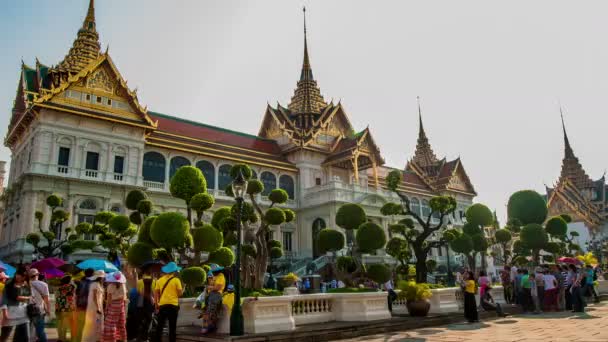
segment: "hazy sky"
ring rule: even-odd
[[[559,175],[563,146],[557,99],[563,104],[569,136],[577,156],[593,179],[599,178],[608,166],[606,135],[608,124],[608,1],[351,1],[224,1],[96,0],[97,25],[103,47],[110,43],[110,54],[131,87],[138,87],[141,102],[152,110],[250,133],[257,134],[267,102],[287,104],[297,82],[302,60],[302,4],[306,5],[312,68],[326,99],[341,100],[357,131],[369,125],[388,165],[402,167],[413,154],[417,135],[416,95],[421,96],[425,128],[437,156],[460,157],[479,194],[477,200],[497,209],[503,218],[509,193],[529,187],[544,192],[544,184],[553,184]],[[32,66],[36,56],[45,64],[56,64],[66,54],[85,15],[88,0],[3,0],[0,7],[0,106],[3,110],[1,133],[4,138],[18,80],[21,57]],[[10,151],[3,147],[0,159],[10,159]]]

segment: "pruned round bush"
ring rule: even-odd
[[[63,201],[62,197],[59,197],[61,196],[54,194],[52,194],[47,197],[46,202],[47,206],[51,207],[52,208],[59,207],[62,205]]]
[[[283,210],[279,208],[270,208],[266,211],[265,216],[265,220],[271,225],[279,225],[285,222],[286,216],[285,218],[285,214]]]
[[[140,190],[131,190],[127,195],[126,199],[125,200],[125,206],[130,210],[137,210],[137,206],[140,201],[143,200],[147,199],[147,197],[146,193]]]
[[[462,233],[456,229],[452,228],[453,229],[446,229],[443,233],[443,238],[448,242],[450,242],[459,237]]]
[[[572,217],[570,215],[566,214],[562,214],[559,216],[563,218],[566,223],[571,223],[572,221]]]
[[[110,211],[99,211],[95,216],[95,222],[103,224],[107,224],[111,218],[115,217],[117,215],[116,214]]]
[[[150,235],[150,231],[152,224],[156,218],[156,216],[150,216],[145,220],[140,228],[137,241],[146,243],[151,244],[155,243],[151,239]]]
[[[240,209],[241,221],[244,222],[249,221],[254,223],[257,219],[253,205],[247,202],[242,202],[241,205]],[[239,204],[235,203],[231,208],[231,216],[236,219],[238,212],[239,208]]]
[[[129,218],[125,215],[117,215],[113,217],[108,221],[109,227],[112,231],[119,233],[126,231],[131,225],[131,222]]]
[[[256,179],[253,179],[248,181],[247,192],[247,194],[252,195],[258,194],[260,193],[264,190],[264,186],[262,182],[261,181]]]
[[[412,218],[408,217],[405,218],[400,220],[399,219],[399,223],[404,225],[405,226],[410,229],[413,229],[415,226],[414,220]]]
[[[566,221],[560,216],[551,217],[547,222],[545,226],[546,232],[550,235],[554,237],[563,237],[567,235],[568,225]]]
[[[36,233],[29,233],[26,237],[26,242],[27,242],[34,246],[37,246],[40,241],[40,235]]]
[[[255,257],[257,254],[257,248],[252,244],[243,244],[241,250],[243,254],[248,256]]]
[[[220,223],[224,218],[232,216],[231,215],[231,207],[222,207],[218,209],[214,212],[212,217],[211,224],[215,227],[219,229],[220,227]]]
[[[282,248],[282,243],[280,241],[272,239],[273,240],[268,241],[268,247],[271,248],[275,247]]]
[[[270,250],[270,258],[273,259],[277,259],[282,257],[283,256],[283,252],[282,248],[278,247],[272,247]]]
[[[539,250],[543,248],[547,244],[548,240],[548,236],[543,227],[539,224],[532,223],[524,226],[521,231],[520,236],[521,241],[527,246],[531,249],[535,250]]]
[[[75,229],[76,233],[81,235],[83,234],[87,234],[91,232],[93,227],[92,226],[90,223],[86,222],[81,222],[75,226]]]
[[[403,251],[407,251],[408,246],[407,241],[403,238],[399,236],[393,236],[387,243],[385,249],[387,254],[397,259],[400,259],[400,256],[405,252]]]
[[[486,238],[485,238],[483,234],[477,234],[470,237],[473,243],[473,250],[477,251],[478,252],[484,252],[487,250],[488,246],[488,242]]]
[[[140,213],[144,215],[148,215],[152,213],[153,208],[153,204],[151,200],[147,199],[142,199],[144,200],[140,200],[137,205],[137,211]]]
[[[199,193],[205,193],[207,190],[206,180],[201,170],[193,166],[187,165],[179,168],[170,180],[170,192],[172,196],[179,198],[189,203],[193,196]]]
[[[192,231],[192,233],[194,244],[194,248],[199,251],[210,252],[216,251],[223,246],[223,233],[209,224],[204,224],[201,228],[197,228]]]
[[[557,254],[561,252],[562,248],[561,244],[556,242],[549,242],[544,246],[543,250],[544,250],[549,253],[553,254]]]
[[[344,235],[340,232],[334,229],[328,228],[320,230],[317,237],[319,250],[322,253],[331,252],[335,252],[340,250],[344,248],[345,242]]]
[[[129,218],[130,222],[136,225],[140,225],[142,222],[142,215],[137,211],[135,211],[131,213],[128,218]]]
[[[139,267],[146,262],[154,259],[153,254],[153,247],[149,244],[142,242],[136,242],[130,246],[127,252],[127,260],[130,265],[134,267]]]
[[[354,272],[356,269],[356,263],[354,259],[352,257],[348,256],[339,256],[336,261],[336,265],[337,269],[343,272],[350,273]]]
[[[158,215],[153,222],[150,231],[150,235],[153,241],[159,246],[166,248],[175,248],[184,246],[189,236],[189,229],[190,229],[188,221],[181,213],[175,212],[168,212]]]
[[[283,209],[286,218],[285,221],[287,223],[291,222],[295,219],[295,215],[296,215],[294,211],[290,209]]]
[[[495,238],[498,243],[506,243],[508,242],[512,239],[512,235],[510,231],[506,229],[498,229],[495,233]]]
[[[51,217],[51,221],[54,222],[58,223],[62,223],[68,220],[70,216],[70,213],[64,210],[56,210],[52,213]]]
[[[183,282],[187,285],[192,287],[196,287],[204,285],[206,283],[207,277],[205,270],[201,267],[193,266],[195,267],[190,267],[183,269],[180,273],[180,277]]]
[[[35,219],[38,220],[42,220],[43,216],[44,216],[43,212],[39,211],[36,211],[34,217],[35,215]]]
[[[386,243],[386,236],[384,230],[380,226],[372,222],[368,222],[361,225],[358,229],[356,233],[356,240],[357,246],[361,252],[366,253],[370,253],[378,249],[383,248]]]
[[[244,164],[236,164],[231,167],[230,171],[230,175],[232,179],[236,179],[240,171],[242,173],[243,177],[247,180],[249,180],[252,176],[252,171],[250,167],[248,165]]]
[[[367,275],[370,279],[377,283],[382,284],[386,283],[391,277],[391,271],[389,267],[383,264],[373,264],[366,267]]]
[[[403,211],[401,205],[396,203],[391,202],[387,202],[382,206],[380,210],[381,214],[385,216],[398,215]]]
[[[273,189],[270,193],[268,197],[268,198],[271,202],[281,204],[285,203],[288,199],[288,195],[286,191],[282,189]]]
[[[532,190],[522,190],[511,195],[508,202],[508,214],[509,218],[514,218],[519,220],[523,226],[532,223],[541,224],[545,221],[548,212],[545,200],[540,194]]]
[[[220,222],[219,226],[219,230],[223,231],[224,232],[236,231],[238,226],[238,223],[236,219],[232,217],[226,217]]]
[[[222,247],[217,250],[209,254],[209,262],[218,264],[223,267],[227,267],[231,266],[234,262],[235,256],[231,249],[227,247]]]
[[[515,240],[512,245],[512,249],[514,254],[527,254],[529,248],[522,240],[518,239],[519,240]]]
[[[471,223],[483,227],[488,226],[492,224],[494,220],[494,216],[491,210],[486,206],[480,203],[477,203],[470,206],[466,211],[465,215],[468,223]]]
[[[350,230],[360,228],[358,227],[367,221],[367,217],[364,210],[360,205],[352,203],[348,203],[343,205],[337,210],[335,221],[338,226],[344,229]]]
[[[395,191],[401,182],[402,180],[402,172],[399,170],[392,170],[387,176],[385,179],[387,186],[389,190]]]
[[[229,232],[225,234],[224,239],[224,246],[233,246],[237,245],[238,242],[237,235],[235,232]]]
[[[214,197],[211,195],[207,193],[198,193],[191,197],[190,204],[191,209],[197,212],[202,212],[209,209],[214,205],[215,201]]]
[[[450,247],[454,252],[459,253],[466,254],[470,253],[473,249],[473,241],[471,237],[467,234],[462,234],[450,243]]]
[[[481,228],[478,225],[468,222],[464,224],[462,228],[464,234],[471,236],[483,233],[482,232]]]

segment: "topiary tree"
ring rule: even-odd
[[[43,229],[42,224],[44,217],[43,211],[36,211],[34,217],[37,222],[37,232],[29,233],[24,240],[33,247],[35,252],[44,258],[66,256],[79,249],[88,249],[92,248],[92,244],[83,240],[83,236],[70,227],[63,228],[63,224],[69,220],[70,214],[66,211],[58,208],[63,205],[63,200],[59,195],[53,194],[46,198],[46,204],[50,209],[50,218],[47,230]]]
[[[538,193],[532,190],[521,190],[511,195],[508,202],[508,216],[510,220],[516,219],[521,226],[533,223],[538,224],[543,224],[547,216],[548,211],[545,199]]]
[[[95,219],[95,224],[90,232],[97,235],[97,240],[101,246],[108,250],[108,260],[115,261],[119,254],[126,258],[132,238],[136,236],[138,232],[137,226],[132,222],[132,218],[130,216],[122,215],[117,215],[108,211],[103,211],[96,214]]]
[[[180,273],[180,277],[186,286],[193,291],[195,288],[201,286],[205,284],[207,279],[207,274],[202,267],[192,266],[193,267],[184,268]]]
[[[345,246],[345,239],[344,235],[340,232],[334,229],[329,228],[325,228],[320,231],[317,237],[318,241],[319,251],[324,254],[330,252],[332,253],[332,262],[329,264],[332,269],[332,274],[336,274],[339,270],[335,267],[336,261],[337,251],[342,250]]]
[[[432,273],[436,270],[437,266],[437,262],[435,260],[431,259],[429,261],[428,259],[426,263],[427,265],[427,270]]]
[[[278,255],[277,251],[272,252],[273,246],[269,243],[271,239],[271,227],[290,222],[295,219],[295,214],[292,210],[276,207],[287,202],[288,196],[283,189],[274,189],[269,193],[268,198],[270,204],[264,211],[256,196],[264,191],[263,183],[258,180],[250,180],[252,172],[249,166],[244,164],[236,164],[231,169],[230,174],[234,180],[241,174],[248,182],[246,191],[248,198],[247,202],[243,201],[241,207],[236,204],[228,210],[223,210],[212,218],[212,225],[221,229],[225,232],[230,231],[236,231],[238,221],[236,217],[240,215],[242,227],[244,231],[244,243],[241,249],[243,253],[241,269],[241,276],[244,288],[259,289],[263,288],[264,276],[268,269],[272,254]],[[233,195],[229,184],[227,194]],[[257,229],[251,225],[258,223]]]
[[[402,183],[402,172],[398,170],[393,170],[387,175],[386,180],[388,189],[398,195],[401,201],[401,211],[394,215],[403,215],[415,222],[420,226],[420,230],[404,225],[404,229],[406,232],[405,238],[413,251],[416,259],[416,281],[422,283],[427,281],[427,272],[426,262],[430,249],[436,247],[440,247],[441,243],[439,240],[429,241],[432,234],[445,228],[447,217],[453,213],[456,209],[457,202],[453,197],[447,196],[438,196],[431,198],[429,202],[431,210],[428,214],[424,216],[413,210],[409,199],[405,194],[398,190],[398,186]],[[432,221],[433,216],[437,218],[436,223]]]
[[[476,203],[467,208],[465,215],[468,223],[464,226],[469,226],[469,235],[471,236],[473,243],[473,251],[475,252],[473,256],[473,261],[475,261],[477,252],[481,255],[481,269],[485,271],[487,267],[487,259],[486,259],[489,242],[486,238],[484,232],[484,228],[491,226],[494,222],[494,215],[488,207],[480,203]],[[473,270],[476,264],[473,264]],[[463,230],[466,234],[468,233]]]
[[[527,248],[531,250],[534,262],[538,265],[539,261],[540,251],[545,247],[548,241],[548,235],[543,227],[539,224],[531,223],[524,226],[521,231],[520,235],[520,239]]]
[[[549,237],[562,240],[566,240],[567,236],[568,225],[564,218],[560,216],[556,216],[550,218],[545,225],[546,232],[551,236]]]
[[[379,284],[383,284],[387,282],[387,281],[391,279],[391,269],[387,265],[381,264],[373,264],[366,267],[366,273],[368,278]]]
[[[378,225],[374,223],[370,222],[366,222],[359,227],[356,232],[356,243],[359,251],[363,253],[371,253],[375,251],[384,247],[386,243],[386,236],[383,229]]]
[[[185,201],[187,210],[187,218],[190,225],[192,225],[192,209],[190,203],[192,198],[196,195],[207,191],[207,185],[206,180],[201,170],[195,167],[188,165],[187,166],[183,166],[178,169],[170,180],[170,192],[172,196],[181,199]]]
[[[507,229],[502,228],[496,231],[494,235],[494,238],[497,244],[499,244],[503,253],[503,261],[505,265],[509,262],[510,251],[508,247],[509,242],[512,240],[512,236],[511,232]]]

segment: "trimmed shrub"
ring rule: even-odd
[[[339,256],[336,261],[336,265],[337,269],[344,272],[351,273],[355,271],[357,267],[355,261],[352,257],[348,256]]]
[[[318,241],[319,251],[322,253],[331,252],[335,252],[344,248],[345,242],[344,235],[340,232],[334,229],[326,228],[319,231],[318,237]]]
[[[381,214],[385,216],[398,215],[403,212],[402,206],[399,204],[391,202],[387,202],[382,206],[380,210]]]
[[[47,197],[46,202],[47,206],[51,207],[52,208],[59,207],[62,205],[63,201],[62,197],[59,197],[61,196],[54,194],[52,194]]]
[[[273,240],[268,241],[268,247],[271,248],[275,247],[280,248],[282,248],[282,243],[280,241],[276,240],[273,239]]]
[[[282,209],[278,208],[270,208],[266,211],[265,216],[265,220],[271,225],[279,225],[285,222],[286,217],[284,212]]]
[[[188,166],[183,166],[178,169],[170,180],[170,192],[172,196],[179,198],[189,203],[193,196],[199,193],[205,193],[207,190],[207,184],[201,170],[193,166],[186,165]]]
[[[285,221],[287,223],[291,222],[295,219],[295,215],[296,215],[294,211],[290,209],[283,209],[286,218]]]
[[[194,248],[199,251],[212,252],[217,250],[223,246],[223,235],[220,231],[209,224],[204,224],[201,228],[197,228],[192,231],[193,240],[194,242]]]
[[[182,247],[186,243],[189,236],[189,231],[190,227],[188,221],[181,213],[175,212],[168,212],[158,215],[153,222],[150,231],[151,238],[157,245],[168,249]]]
[[[207,277],[205,270],[201,267],[190,267],[183,269],[180,273],[180,277],[183,282],[187,285],[191,287],[196,287],[204,285],[206,283]]]
[[[568,228],[567,222],[560,216],[551,217],[547,222],[545,226],[546,232],[550,235],[554,237],[562,237],[566,236]]]
[[[150,231],[152,224],[156,218],[156,216],[153,216],[149,217],[145,220],[140,228],[137,241],[140,242],[144,242],[149,244],[153,244],[154,243],[151,238],[150,235]]]
[[[512,235],[510,231],[506,229],[498,229],[495,233],[495,238],[498,243],[506,243],[508,242],[512,239]]]
[[[140,225],[142,222],[142,215],[137,211],[135,211],[131,213],[128,218],[129,218],[130,222],[136,225]]]
[[[137,211],[142,214],[144,215],[148,215],[152,213],[153,207],[153,202],[147,199],[142,199],[144,200],[140,200],[137,205]]]
[[[450,243],[450,247],[453,251],[457,253],[468,254],[473,250],[473,242],[472,237],[466,234],[462,234]]]
[[[90,223],[86,222],[81,222],[75,226],[75,230],[77,234],[87,234],[91,232],[93,227],[92,226]]]
[[[147,194],[144,192],[140,190],[131,190],[127,195],[125,202],[126,207],[130,210],[137,210],[137,206],[140,201],[143,200],[147,199]]]
[[[508,202],[508,217],[517,219],[523,225],[532,224],[530,223],[542,224],[545,220],[547,216],[547,204],[542,196],[534,190],[522,190],[511,195]]]
[[[408,246],[407,241],[403,238],[399,236],[393,236],[387,243],[385,249],[387,254],[397,259],[400,259],[400,256],[404,253],[402,252],[407,251]]]
[[[386,236],[384,230],[380,226],[376,224],[371,222],[367,222],[360,226],[356,233],[356,240],[357,246],[360,251],[364,253],[369,253],[381,248],[383,248],[386,243]]]
[[[196,212],[202,212],[209,209],[214,206],[215,200],[213,196],[207,193],[198,193],[191,197],[190,204],[191,209],[195,211]]]
[[[231,249],[227,247],[222,247],[217,250],[209,254],[209,262],[217,264],[224,267],[230,267],[234,262],[235,256]]]
[[[130,246],[127,252],[127,260],[130,265],[134,267],[140,267],[144,263],[153,259],[153,247],[147,243],[141,242],[136,242]]]
[[[282,248],[278,247],[272,247],[269,254],[271,259],[277,259],[282,257],[283,256],[283,252]]]
[[[281,204],[285,203],[288,199],[288,195],[286,191],[282,189],[273,189],[270,193],[268,197],[271,202]]]
[[[113,217],[108,221],[109,228],[113,231],[119,233],[125,232],[131,226],[131,222],[129,218],[125,215],[117,215]]]
[[[364,210],[360,205],[352,203],[348,203],[343,205],[338,209],[335,220],[336,224],[340,227],[348,230],[357,229],[361,225],[367,221],[367,217]]]
[[[471,236],[479,234],[482,234],[482,230],[481,229],[478,225],[468,222],[464,224],[462,228],[464,234]]]
[[[40,235],[36,233],[29,233],[26,237],[26,242],[27,242],[34,246],[37,246],[40,241]]]
[[[548,241],[548,235],[540,224],[531,223],[524,226],[521,231],[520,236],[521,241],[527,246],[531,249],[535,250],[539,250],[545,247]]]
[[[250,167],[248,165],[244,164],[236,164],[231,167],[230,171],[230,175],[232,179],[236,179],[240,171],[245,179],[248,180],[252,177],[252,171]]]
[[[553,254],[557,254],[561,252],[562,247],[560,243],[554,242],[548,242],[544,247],[543,249],[547,252]]]
[[[391,277],[391,272],[390,268],[383,264],[373,264],[366,267],[367,271],[367,276],[372,280],[380,284],[386,283]]]
[[[237,245],[238,242],[237,235],[235,232],[229,232],[225,234],[224,239],[224,246],[233,246]]]
[[[263,184],[260,180],[254,179],[249,181],[248,180],[247,190],[247,194],[252,195],[261,193],[264,189],[264,185]]]
[[[494,220],[494,216],[488,207],[480,203],[477,203],[470,206],[466,211],[465,215],[468,223],[471,223],[475,225],[484,227],[492,224]]]
[[[117,215],[116,214],[112,212],[108,211],[99,211],[95,216],[95,222],[105,224],[107,224],[111,218],[112,218]]]
[[[402,172],[399,170],[394,170],[390,172],[389,173],[385,179],[387,186],[389,190],[395,191],[402,180]]]
[[[244,255],[247,255],[252,257],[256,257],[257,253],[257,250],[255,245],[251,244],[243,244],[241,250]]]
[[[231,215],[231,207],[225,206],[227,207],[222,207],[218,209],[214,212],[212,217],[211,224],[215,227],[219,229],[220,227],[220,223],[224,218],[232,216]]]
[[[428,272],[434,273],[433,272],[436,270],[437,266],[437,262],[435,260],[431,259],[430,259],[426,261],[426,265]]]
[[[477,251],[478,252],[484,252],[486,251],[488,247],[488,243],[487,239],[482,235],[484,234],[477,234],[470,237],[473,243],[473,250]]]
[[[562,214],[559,216],[563,218],[566,223],[571,223],[572,221],[572,219],[570,215],[566,214]]]
[[[224,232],[236,231],[237,229],[237,221],[235,218],[231,217],[226,217],[220,222],[219,226],[219,230],[223,231]]]

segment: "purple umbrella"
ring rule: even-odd
[[[49,257],[51,258],[46,258],[32,263],[30,267],[38,269],[41,272],[45,270],[51,269],[55,269],[64,265],[65,261],[61,259],[53,257]]]
[[[45,276],[46,279],[57,278],[63,277],[66,274],[62,271],[57,269],[51,268],[53,269],[48,269],[42,272]]]

